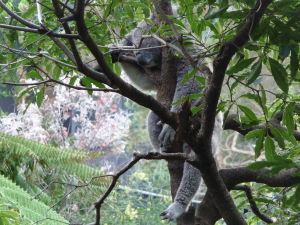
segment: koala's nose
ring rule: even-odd
[[[144,57],[142,55],[138,54],[137,56],[136,54],[137,59],[137,63],[142,66],[144,66],[148,65],[149,61],[150,60],[148,60]]]

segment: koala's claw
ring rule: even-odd
[[[171,146],[172,148],[172,144],[175,139],[176,132],[172,127],[167,124],[164,124],[162,130],[159,135],[158,139],[160,143],[160,147],[162,152],[168,152],[168,148],[169,150]]]
[[[167,220],[171,221],[175,220],[181,216],[185,211],[185,207],[182,205],[176,202],[175,202],[171,204],[167,209],[163,211],[160,215],[162,218],[162,220]]]

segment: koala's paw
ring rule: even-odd
[[[112,61],[112,63],[115,63],[119,61],[119,59],[121,52],[117,47],[117,45],[113,44],[109,44],[111,45],[108,45],[109,50],[110,48],[110,53]]]
[[[160,143],[160,147],[162,152],[168,152],[171,150],[169,150],[172,146],[172,144],[175,139],[176,132],[172,127],[167,124],[164,124],[162,130],[159,135],[158,139]]]
[[[112,63],[115,63],[119,61],[120,53],[122,53],[118,50],[114,50],[110,52],[111,55]]]
[[[163,220],[168,220],[170,221],[175,220],[181,216],[185,211],[185,207],[181,204],[174,202],[167,208],[167,209],[163,211],[160,215],[161,216]]]

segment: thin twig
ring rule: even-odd
[[[122,175],[130,169],[138,162],[142,159],[151,160],[159,160],[163,159],[170,160],[187,160],[188,156],[184,153],[166,153],[152,152],[151,152],[143,154],[141,153],[134,153],[134,158],[125,166],[118,172],[114,175],[112,175],[113,180],[107,190],[95,204],[96,212],[96,220],[95,225],[100,225],[100,218],[101,220],[100,213],[100,209],[103,203],[113,190],[116,185],[119,178]]]
[[[18,86],[37,86],[43,84],[49,83],[53,81],[50,79],[49,80],[39,81],[41,82],[27,83],[20,83],[6,82],[1,83],[5,85]]]
[[[237,185],[232,189],[235,190],[241,190],[245,192],[247,197],[250,204],[250,206],[254,214],[262,220],[268,224],[273,223],[273,220],[267,217],[266,215],[262,214],[256,204],[256,203],[253,198],[252,192],[250,187],[246,185]]]
[[[40,29],[40,26],[37,25],[31,22],[24,19],[6,7],[7,6],[3,3],[4,2],[0,0],[0,7],[5,11],[14,19],[15,19],[22,24],[30,28]]]
[[[13,62],[5,64],[0,64],[2,66],[7,66],[18,63],[19,62],[26,60],[30,60],[37,57],[44,57],[49,59],[59,64],[66,66],[75,70],[77,70],[77,67],[73,65],[69,64],[57,59],[46,54],[44,53],[46,52],[32,52],[20,50],[8,47],[4,45],[0,44],[0,47],[2,47],[9,50],[10,51],[14,53],[23,54],[33,55],[34,56],[29,56],[24,59],[23,59]]]
[[[91,88],[76,86],[70,85],[61,81],[52,79],[48,79],[43,81],[31,83],[21,83],[3,82],[2,84],[14,86],[36,86],[48,83],[56,83],[66,87],[78,90],[95,91],[108,92],[112,92],[119,93],[119,91],[118,89],[100,88]]]
[[[44,34],[48,32],[50,33],[48,34],[46,35],[55,37],[64,38],[73,38],[78,39],[79,37],[79,35],[75,34],[64,34],[56,33],[52,31],[50,32],[48,30],[44,29],[39,29],[24,27],[10,25],[4,24],[0,24],[0,28],[3,28],[8,29],[21,31],[33,33]]]
[[[37,56],[43,57],[42,56],[51,60],[59,64],[66,66],[75,70],[77,70],[77,67],[72,65],[59,60],[46,54],[42,53]]]
[[[182,53],[190,63],[193,67],[199,69],[197,63],[189,53],[183,44],[182,38],[180,34],[174,24],[172,20],[166,15],[164,13],[159,7],[156,7],[157,12],[158,12],[165,22],[171,27],[172,31],[173,32],[175,37],[178,42]],[[154,4],[156,4],[156,1],[154,1]]]
[[[25,58],[12,62],[4,64],[0,64],[0,66],[3,66],[8,67],[8,66],[16,64],[22,62],[29,59],[26,58]],[[31,59],[37,58],[39,56],[35,55],[36,56],[28,56],[32,58]]]
[[[36,0],[37,12],[37,14],[38,20],[41,26],[45,25],[44,24],[43,16],[42,13],[42,9],[40,4],[40,0]]]

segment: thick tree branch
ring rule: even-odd
[[[253,182],[265,184],[272,187],[289,187],[294,185],[300,183],[300,177],[293,175],[300,170],[299,168],[295,168],[281,171],[277,174],[271,174],[269,169],[250,170],[245,167],[240,167],[242,168],[224,169],[220,170],[220,174],[224,181],[228,190],[232,190],[236,185],[246,182]],[[212,197],[210,192],[207,192],[199,207],[198,214],[196,215],[198,224],[213,225],[218,221],[221,217],[217,209],[214,204],[211,200]]]
[[[188,142],[193,148],[199,158],[199,162],[195,166],[200,169],[201,173],[210,193],[213,198],[215,205],[223,217],[227,224],[246,224],[243,218],[236,208],[235,204],[230,196],[224,183],[217,170],[216,163],[212,155],[211,142],[214,126],[217,106],[221,91],[226,70],[229,63],[234,54],[249,40],[249,37],[263,15],[265,10],[272,0],[258,0],[246,22],[232,40],[222,45],[219,53],[213,63],[214,70],[212,76],[209,77],[207,88],[203,100],[203,107],[201,119],[201,127],[196,140],[188,140]]]

